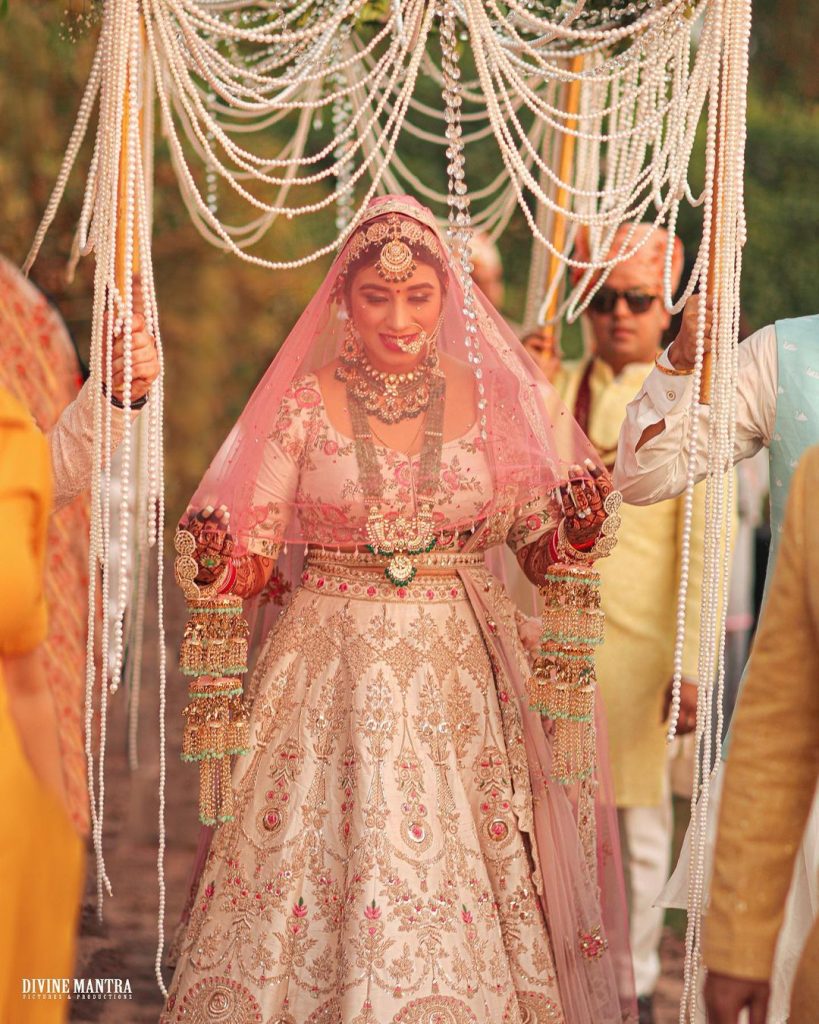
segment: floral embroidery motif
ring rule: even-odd
[[[262,604],[271,604],[279,606],[283,605],[287,596],[291,589],[291,585],[282,575],[278,569],[274,568],[266,585],[260,594],[259,599]]]
[[[436,995],[414,1000],[396,1014],[392,1019],[392,1024],[478,1024],[478,1020],[465,1003],[457,999]]]
[[[602,926],[597,926],[587,932],[581,930],[578,932],[580,953],[587,959],[593,961],[600,959],[608,948],[608,941],[602,934]]]
[[[423,774],[419,760],[410,742],[405,729],[404,743],[395,764],[396,777],[398,786],[404,797],[401,806],[402,819],[400,832],[402,840],[417,854],[424,852],[431,846],[432,838],[427,820],[428,811],[423,801]]]
[[[335,996],[326,1003],[320,1007],[313,1013],[309,1017],[305,1024],[342,1024],[342,1015],[340,1002]]]
[[[263,1021],[260,1006],[249,990],[238,982],[228,977],[207,977],[189,989],[179,1005],[175,1020],[187,1024],[254,1024]]]
[[[528,991],[516,993],[515,999],[517,1003],[517,1016],[513,1016],[512,1001],[504,1014],[503,1022],[520,1021],[520,1024],[565,1024],[565,1019],[559,1004],[541,993]]]
[[[482,797],[479,807],[482,817],[482,827],[489,839],[500,847],[507,844],[512,834],[512,824],[511,805],[508,793],[509,788],[506,759],[496,747],[488,746],[480,753],[474,765],[476,777]]]
[[[355,747],[349,743],[342,754],[341,763],[341,771],[338,784],[341,792],[341,801],[340,805],[341,821],[339,828],[339,836],[344,847],[348,849],[352,837],[353,821],[353,813],[356,807],[355,792],[355,782],[359,768],[359,762]]]
[[[290,788],[299,770],[302,760],[302,753],[297,743],[291,739],[285,742],[280,749],[271,766],[272,782],[270,788],[265,791],[266,805],[261,813],[260,826],[273,836],[279,832],[287,817],[291,804]]]

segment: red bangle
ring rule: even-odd
[[[585,552],[590,550],[594,547],[595,541],[593,538],[592,540],[584,542],[580,544],[570,544],[576,550]]]
[[[235,565],[230,561],[228,568],[228,573],[223,583],[218,592],[220,595],[230,592],[236,581],[237,573]]]
[[[551,535],[548,546],[548,552],[552,563],[557,563],[559,560],[559,556],[557,544],[557,530],[554,530]]]

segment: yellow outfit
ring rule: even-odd
[[[785,515],[781,546],[763,616],[756,636],[736,716],[726,772],[704,949],[705,964],[713,971],[737,977],[761,980],[769,978],[794,864],[819,777],[819,545],[815,502],[819,487],[819,446],[805,453],[793,477]],[[819,1018],[819,921],[807,941],[792,992],[789,1024],[814,1024]]]
[[[605,640],[596,657],[597,679],[607,715],[611,766],[618,808],[659,806],[667,787],[667,746],[661,717],[664,693],[672,676],[684,509],[684,496],[645,507],[623,505],[618,542],[611,556],[595,564],[601,575],[601,601],[605,617]],[[616,376],[608,364],[596,358],[591,369],[588,435],[606,462],[613,458],[627,406],[642,385],[654,364],[631,363]],[[697,679],[699,641],[698,612],[701,601],[705,486],[696,489],[692,522],[687,619],[682,673],[693,682]],[[554,384],[570,411],[574,410],[578,390],[589,361],[566,365]]]
[[[65,1019],[67,1003],[59,999],[22,999],[23,979],[72,977],[77,917],[82,892],[84,859],[82,844],[62,804],[38,780],[28,762],[9,711],[7,690],[2,675],[3,657],[23,654],[34,649],[45,638],[47,622],[43,586],[46,527],[52,498],[47,443],[22,405],[0,388],[0,515],[6,540],[0,577],[0,799],[3,809],[3,827],[0,836],[0,876],[3,880],[3,895],[0,904],[0,1021],[18,1024],[54,1024]]]

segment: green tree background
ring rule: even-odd
[[[188,221],[164,147],[158,145],[154,257],[166,354],[168,509],[172,519],[178,513],[255,384],[323,276],[326,263],[275,275],[208,247]],[[778,318],[817,312],[814,275],[819,267],[819,4],[804,5],[795,0],[755,0],[746,171],[748,242],[744,253],[743,306],[752,329]],[[0,251],[19,263],[23,260],[57,174],[90,63],[96,27],[79,25],[74,16],[52,0],[10,0],[0,24]],[[31,277],[58,303],[82,353],[87,354],[93,262],[82,260],[75,281],[66,283],[63,271],[81,201],[81,187],[91,148],[86,144],[62,207]],[[507,277],[506,313],[515,321],[521,317],[529,250],[527,228],[521,216],[514,219],[500,243]],[[326,239],[330,226],[305,217],[305,223],[279,225],[262,251],[282,259]],[[467,162],[473,186],[495,173],[490,146]],[[693,214],[681,221],[681,235],[691,248],[700,229]],[[442,183],[445,168],[439,150],[431,155],[418,148],[408,159],[439,161]],[[68,0],[80,12],[88,6],[81,0]]]

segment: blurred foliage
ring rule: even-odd
[[[819,107],[785,94],[764,97],[755,89],[749,97],[745,176],[748,239],[743,251],[742,306],[748,328],[754,330],[777,319],[807,315],[819,311],[812,270],[819,264],[819,198],[815,186],[819,161]],[[690,257],[695,254],[702,226],[701,210],[681,209],[679,231]],[[700,172],[692,174],[691,183],[696,190],[702,187],[703,138],[699,137],[695,162]]]
[[[326,262],[275,275],[208,246],[192,226],[180,198],[164,143],[157,150],[154,258],[167,367],[167,464],[169,518],[179,513],[210,458],[324,274]],[[819,198],[813,185],[819,160],[819,69],[817,8],[794,0],[756,0],[746,180],[749,238],[744,257],[744,305],[752,328],[776,318],[817,311],[811,270],[819,258]],[[12,0],[0,26],[0,100],[4,133],[0,162],[0,249],[15,261],[23,261],[57,174],[89,68],[97,28],[89,0],[68,0],[73,16],[52,0]],[[63,271],[79,209],[91,145],[86,144],[32,277],[59,304],[83,354],[87,354],[93,261],[82,260],[75,281],[66,284]],[[530,247],[526,221],[517,214],[499,243],[507,274],[506,313],[514,320],[521,319]],[[256,252],[285,259],[324,243],[332,231],[332,212],[325,218],[280,223]],[[411,170],[439,168],[436,184],[445,187],[444,150],[414,140],[401,151]],[[499,165],[494,146],[478,145],[466,155],[470,185],[480,187],[497,173]],[[681,221],[681,234],[693,249],[699,228],[695,214]],[[421,81],[420,96],[437,107],[441,102],[433,82]],[[386,4],[380,0],[368,12],[377,19]],[[230,202],[220,195],[220,209],[230,214]]]

